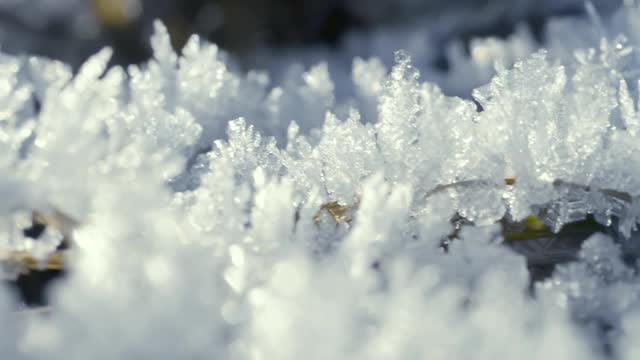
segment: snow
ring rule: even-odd
[[[317,59],[315,66],[289,66],[282,79],[260,71],[241,72],[224,51],[193,36],[180,56],[172,49],[166,29],[157,21],[151,43],[155,56],[146,65],[108,68],[111,51],[106,48],[85,62],[75,75],[68,65],[43,58],[3,55],[0,59],[0,180],[0,248],[5,251],[31,249],[41,259],[61,240],[54,229],[38,247],[21,233],[31,210],[60,211],[77,221],[68,276],[51,288],[48,314],[22,312],[9,290],[0,290],[0,352],[16,359],[212,358],[231,359],[497,359],[637,358],[640,348],[634,332],[640,329],[640,282],[635,264],[626,260],[638,240],[636,226],[640,216],[640,125],[637,108],[640,5],[628,4],[608,17],[556,19],[548,28],[543,49],[522,29],[506,40],[475,40],[469,57],[450,45],[451,73],[438,73],[408,51],[397,51],[392,66],[380,58],[354,58],[347,76],[332,68],[336,58]],[[531,286],[525,258],[503,245],[501,220],[518,221],[542,208],[549,210],[542,219],[555,230],[592,214],[609,232],[592,235],[582,246],[577,261],[557,266],[552,276]],[[467,220],[444,251],[440,245],[455,228],[450,220],[456,213]],[[345,208],[343,218],[333,217],[321,207],[332,201]],[[401,42],[382,46],[389,56]]]

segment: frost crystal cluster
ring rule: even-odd
[[[640,67],[640,7],[630,2],[610,17],[554,20],[548,25],[542,46],[523,30],[506,40],[480,39],[472,41],[470,55],[450,50],[451,71],[445,74],[412,59],[409,52],[398,51],[390,68],[379,58],[355,58],[349,71],[331,68],[336,57],[309,67],[291,65],[278,78],[261,71],[240,72],[226,54],[193,36],[179,55],[172,49],[166,29],[158,22],[151,42],[155,55],[146,65],[108,68],[109,48],[93,56],[74,74],[66,64],[36,57],[0,56],[0,246],[3,254],[21,252],[45,261],[66,236],[73,236],[66,277],[49,289],[50,310],[44,315],[21,310],[9,289],[0,288],[0,352],[5,359],[479,359],[640,359],[640,285],[634,251],[640,212],[640,114],[638,110]],[[519,221],[536,213],[554,231],[591,216],[607,230],[585,240],[575,262],[558,266],[550,277],[531,285],[525,258],[503,245],[503,223]],[[50,227],[37,242],[22,234],[35,210],[47,214],[63,214],[74,226]],[[3,274],[10,278],[22,269],[7,265]]]

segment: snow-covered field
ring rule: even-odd
[[[336,53],[302,48],[286,56],[270,54],[269,71],[241,72],[220,49],[193,36],[179,57],[172,48],[166,28],[157,21],[152,42],[154,58],[144,66],[106,67],[112,53],[108,48],[91,57],[75,75],[67,64],[42,58],[4,55],[0,56],[0,244],[7,279],[23,269],[11,257],[19,252],[41,260],[42,267],[65,236],[74,240],[65,260],[69,273],[51,289],[47,313],[24,311],[10,290],[0,287],[0,358],[5,359],[399,359],[640,359],[640,278],[633,252],[640,212],[640,115],[638,109],[640,66],[640,6],[630,1],[616,12],[602,18],[590,4],[587,17],[551,20],[541,45],[523,28],[507,39],[473,39],[469,55],[454,43],[446,48],[450,72],[433,69],[428,46],[435,30],[422,27],[355,36]],[[560,265],[550,277],[531,286],[526,259],[503,244],[503,224],[520,221],[535,213],[554,231],[590,216],[610,230],[593,235],[584,243],[576,261]],[[49,227],[37,242],[22,235],[35,211],[70,223]],[[352,58],[361,45],[383,58]],[[294,55],[315,65],[288,65]],[[450,219],[465,218],[459,230]]]

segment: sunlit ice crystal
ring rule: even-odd
[[[152,61],[126,69],[109,66],[111,51],[101,51],[75,73],[63,64],[39,58],[0,58],[0,96],[1,196],[1,241],[42,257],[59,244],[61,234],[51,230],[38,242],[20,237],[32,210],[47,204],[78,218],[66,277],[48,290],[49,315],[19,314],[20,307],[2,299],[0,317],[7,325],[0,333],[0,350],[11,357],[16,348],[27,358],[147,357],[320,359],[453,358],[606,358],[610,355],[632,357],[637,351],[638,280],[635,272],[639,188],[638,176],[636,50],[637,5],[629,4],[611,18],[561,19],[566,27],[584,30],[543,39],[544,51],[521,30],[507,40],[485,39],[472,42],[471,53],[450,51],[452,74],[445,75],[429,66],[430,40],[453,25],[404,31],[380,30],[378,49],[385,56],[352,61],[352,73],[335,71],[335,59],[316,58],[315,65],[293,66],[280,78],[258,71],[242,72],[224,51],[194,36],[180,53],[172,48],[168,29],[156,22]],[[506,248],[506,223],[518,224],[532,215],[550,237],[578,220],[593,219],[604,234],[591,234],[568,264],[550,268],[548,279],[532,285],[528,259]],[[412,44],[417,51],[402,51],[388,64],[398,44]],[[466,98],[447,96],[453,88]],[[351,58],[351,48],[336,49]],[[411,41],[395,42],[413,33]]]

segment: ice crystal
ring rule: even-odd
[[[610,17],[559,20],[546,29],[550,35],[571,26],[586,31],[550,37],[541,50],[523,29],[504,42],[490,39],[473,41],[470,57],[449,48],[454,61],[451,75],[434,75],[417,53],[398,51],[391,68],[378,58],[352,60],[351,76],[332,71],[332,61],[290,67],[281,78],[257,71],[241,72],[222,50],[193,36],[179,55],[174,52],[165,27],[157,21],[151,43],[155,55],[148,63],[128,68],[108,67],[111,51],[107,48],[86,61],[75,75],[64,63],[33,57],[0,56],[0,145],[1,243],[2,259],[27,249],[37,259],[46,259],[68,235],[54,225],[37,240],[23,234],[34,211],[63,214],[74,221],[67,276],[50,289],[48,315],[23,310],[5,289],[0,290],[0,351],[13,359],[159,358],[286,359],[355,359],[636,358],[639,301],[637,225],[640,215],[640,164],[637,69],[639,6],[628,4]],[[503,226],[531,216],[552,235],[585,218],[603,234],[589,234],[572,263],[559,266],[549,278],[532,285],[526,259],[503,244]],[[466,98],[449,97],[453,84]]]

